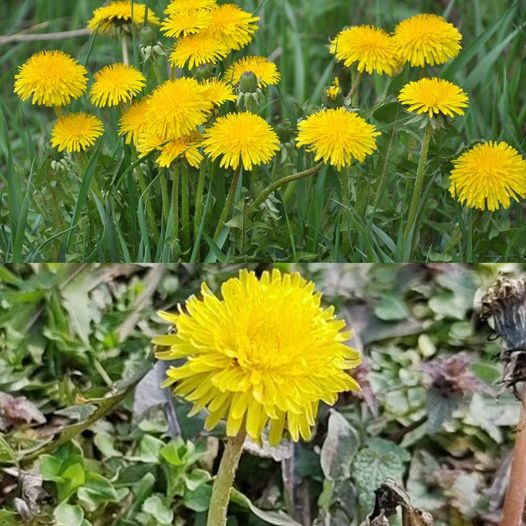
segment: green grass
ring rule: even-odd
[[[270,56],[277,63],[283,79],[277,89],[268,90],[260,113],[277,129],[283,148],[270,165],[242,175],[233,217],[217,238],[213,237],[232,175],[209,161],[203,167],[205,182],[201,221],[194,217],[198,170],[190,170],[190,222],[186,230],[181,203],[173,200],[173,170],[159,170],[151,159],[138,163],[135,154],[115,135],[118,111],[95,111],[105,121],[106,133],[95,149],[66,161],[62,171],[52,167],[63,157],[49,146],[49,134],[55,117],[51,111],[21,103],[12,90],[16,68],[37,50],[60,48],[72,54],[93,73],[103,65],[120,59],[120,43],[105,37],[80,37],[51,42],[23,42],[0,46],[0,259],[8,261],[354,261],[497,261],[522,260],[526,255],[525,201],[494,213],[469,211],[451,198],[447,187],[452,158],[479,140],[505,140],[526,157],[526,71],[524,59],[526,9],[524,3],[507,0],[422,1],[409,4],[400,0],[364,0],[315,2],[311,0],[241,0],[235,3],[263,17],[253,45],[236,55],[259,54]],[[375,75],[364,79],[360,93],[360,113],[382,132],[376,153],[350,169],[351,199],[347,204],[341,194],[342,175],[326,167],[319,174],[279,189],[254,216],[244,212],[261,190],[275,179],[313,166],[314,159],[293,147],[297,120],[320,107],[322,92],[336,73],[349,90],[351,74],[332,61],[326,43],[346,25],[373,23],[392,31],[398,20],[419,12],[444,13],[463,33],[463,51],[455,60],[426,72],[442,76],[462,86],[470,96],[469,112],[433,137],[412,250],[403,237],[423,134],[394,99],[404,82],[423,73],[409,67],[392,79]],[[100,1],[54,2],[9,0],[0,6],[0,34],[11,34],[45,22],[44,32],[83,28]],[[156,84],[149,66],[139,63],[138,34],[131,57],[148,75],[150,90]],[[150,0],[149,5],[161,15],[167,0]],[[87,97],[71,105],[73,110],[87,107]]]

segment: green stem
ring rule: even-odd
[[[129,64],[129,58],[128,47],[127,36],[124,34],[122,34],[121,39],[122,51],[123,59],[123,63],[127,65]]]
[[[237,436],[228,438],[216,478],[213,485],[207,521],[207,526],[225,526],[227,523],[227,511],[231,492],[238,464],[241,456],[246,435],[246,431],[241,431]]]
[[[223,226],[227,221],[228,216],[233,203],[239,179],[241,171],[241,166],[238,166],[234,173],[228,193],[217,227],[214,234],[213,239],[215,240],[219,234]]]
[[[190,243],[190,186],[188,168],[184,163],[181,168],[182,174],[182,231],[183,250],[189,247]]]
[[[389,140],[385,156],[384,162],[380,179],[378,186],[378,190],[376,194],[373,206],[374,211],[376,211],[383,193],[389,164],[389,159],[391,152],[396,129],[393,127]]]
[[[162,173],[160,176],[161,198],[162,200],[162,217],[164,222],[167,222],[169,217],[169,196],[167,183],[166,179]]]
[[[416,179],[407,222],[404,237],[407,243],[411,234],[411,239],[414,238],[416,223],[418,209],[422,196],[424,186],[425,174],[425,167],[427,160],[428,152],[433,129],[430,123],[428,122],[422,143],[419,162],[417,170]],[[411,255],[411,248],[409,251],[409,255]]]
[[[362,80],[363,76],[363,72],[358,72],[350,91],[346,97],[344,101],[344,105],[351,104],[357,107],[358,103],[358,90]],[[356,94],[356,98],[353,102],[353,98]]]
[[[151,199],[145,199],[146,212],[155,241],[158,242],[159,240],[159,231],[156,222],[155,216],[151,202]],[[141,192],[142,195],[146,196],[148,186],[144,176],[139,168],[136,172]]]
[[[271,194],[279,188],[292,182],[318,173],[325,164],[322,162],[309,169],[279,179],[264,189],[249,208],[247,212],[249,214],[255,212],[259,207],[267,198]]]
[[[173,216],[174,226],[174,234],[177,240],[179,238],[179,181],[180,177],[179,170],[179,165],[175,165],[172,187],[172,203],[171,207]]]
[[[194,225],[194,239],[197,239],[198,235],[199,227],[201,222],[202,216],[203,198],[205,182],[205,163],[203,162],[200,168],[197,188],[195,200]]]

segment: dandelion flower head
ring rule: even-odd
[[[306,146],[307,151],[315,153],[315,160],[331,164],[339,170],[351,164],[354,158],[362,163],[367,156],[376,150],[376,137],[380,134],[375,127],[356,114],[341,107],[334,109],[325,109],[311,115],[299,123],[298,128],[297,147]]]
[[[83,94],[87,85],[87,70],[69,55],[61,51],[44,51],[34,54],[20,68],[15,78],[14,92],[24,101],[30,98],[33,104],[58,107],[66,105]]]
[[[204,134],[203,146],[206,153],[214,160],[221,156],[220,166],[224,168],[232,167],[235,171],[241,163],[243,168],[248,171],[252,170],[254,166],[270,162],[279,149],[279,139],[276,133],[266,121],[259,116],[249,112],[231,113],[217,119],[214,123]]]
[[[456,27],[439,15],[431,14],[420,14],[398,23],[393,36],[400,58],[405,62],[409,62],[411,66],[420,66],[442,64],[455,57],[460,53],[462,36]]]
[[[423,78],[423,79],[406,84],[402,89],[398,97],[399,101],[403,104],[407,106],[409,111],[421,114],[428,114],[429,118],[441,114],[453,118],[455,114],[464,115],[464,110],[468,105],[468,98],[465,92],[458,86],[446,80],[435,78]]]
[[[347,371],[361,363],[358,352],[346,344],[350,337],[345,321],[336,319],[333,307],[324,308],[312,282],[308,282],[298,274],[283,274],[279,271],[264,272],[260,279],[252,272],[242,270],[238,277],[226,281],[221,287],[221,297],[217,297],[206,284],[202,284],[200,297],[191,297],[177,313],[161,313],[162,317],[175,326],[176,333],[155,338],[153,343],[168,348],[157,352],[157,357],[164,360],[185,359],[185,363],[168,369],[165,385],[174,385],[174,392],[193,403],[192,415],[204,409],[208,409],[207,428],[212,429],[222,420],[226,420],[226,435],[233,436],[244,429],[252,439],[260,441],[264,428],[268,428],[270,444],[277,445],[287,430],[293,440],[309,439],[316,420],[319,403],[334,404],[340,392],[358,390],[359,386]]]
[[[65,150],[69,153],[85,150],[96,142],[96,139],[102,135],[103,131],[103,124],[96,116],[84,113],[73,113],[62,116],[58,119],[53,128],[51,138],[51,144],[61,152]]]
[[[95,74],[95,81],[90,92],[90,98],[92,103],[98,107],[113,106],[130,102],[133,97],[142,91],[146,83],[146,79],[142,73],[132,66],[120,63],[116,63],[104,67]]]
[[[393,75],[400,65],[400,61],[398,57],[397,47],[393,38],[385,30],[369,25],[363,25],[361,26],[355,26],[342,30],[331,43],[330,48],[331,53],[348,68],[356,64],[359,72],[365,71],[369,74],[376,72],[380,74],[385,73],[389,75]]]
[[[450,194],[461,203],[471,208],[494,211],[502,205],[504,209],[509,207],[512,199],[516,201],[526,196],[526,160],[512,147],[504,142],[490,142],[477,145],[465,152],[453,162],[454,166],[450,178]]]

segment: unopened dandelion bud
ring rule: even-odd
[[[258,80],[255,74],[251,71],[247,71],[241,75],[239,83],[239,91],[242,93],[255,93],[258,88]]]
[[[157,42],[157,34],[151,26],[144,26],[140,32],[140,39],[141,43],[145,46],[154,46]]]

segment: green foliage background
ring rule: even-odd
[[[224,429],[204,432],[202,416],[187,418],[188,405],[158,387],[164,373],[154,366],[150,338],[166,330],[154,313],[159,309],[174,309],[206,281],[213,290],[238,271],[238,266],[44,265],[0,266],[0,524],[34,524],[51,521],[61,525],[103,526],[204,525],[212,475],[216,472]],[[363,388],[361,395],[344,394],[334,408],[321,407],[313,441],[294,445],[284,442],[276,451],[254,444],[244,454],[239,469],[229,525],[260,526],[267,524],[282,525],[357,526],[371,510],[376,487],[388,477],[406,487],[415,505],[433,514],[437,526],[493,525],[500,509],[520,403],[497,384],[502,372],[498,357],[499,347],[488,327],[478,321],[477,301],[499,273],[523,274],[524,265],[484,265],[472,267],[457,265],[286,265],[280,267],[310,277],[355,331],[353,343],[364,355],[364,365],[355,373]],[[464,366],[443,374],[444,360],[460,359]],[[7,403],[2,392],[27,399]]]
[[[0,60],[0,258],[12,261],[293,261],[497,261],[522,260],[525,254],[524,202],[493,214],[468,211],[451,199],[447,190],[451,159],[478,140],[505,140],[525,155],[526,73],[524,57],[526,6],[522,1],[498,0],[403,1],[399,0],[326,0],[239,0],[237,4],[262,16],[261,28],[247,52],[269,56],[276,60],[283,78],[278,89],[271,89],[262,112],[277,128],[285,147],[270,169],[257,171],[251,183],[253,194],[273,179],[311,165],[312,161],[291,145],[297,120],[319,106],[322,91],[338,72],[348,90],[351,75],[334,66],[326,44],[344,25],[374,23],[392,30],[398,20],[419,12],[442,13],[460,27],[464,37],[462,54],[452,62],[426,73],[446,77],[463,87],[470,96],[470,109],[464,118],[457,118],[451,127],[435,136],[431,151],[421,215],[423,224],[413,252],[403,240],[401,227],[407,212],[416,169],[421,131],[407,123],[408,117],[393,98],[399,91],[405,75],[391,79],[377,76],[365,79],[360,100],[363,115],[374,122],[383,133],[377,154],[351,172],[358,194],[351,207],[342,205],[339,174],[328,169],[277,194],[252,221],[242,219],[243,204],[254,197],[240,192],[235,216],[216,242],[211,239],[225,196],[228,180],[215,168],[208,173],[211,195],[202,235],[185,244],[173,230],[174,218],[161,204],[161,184],[172,179],[169,171],[158,171],[150,161],[130,171],[131,156],[114,134],[106,133],[103,146],[60,170],[53,169],[50,161],[62,158],[48,146],[53,113],[21,104],[11,91],[17,67],[37,50],[58,47],[87,63],[91,73],[120,57],[119,44],[107,38],[73,38],[52,42],[26,42],[2,45]],[[44,32],[83,28],[100,0],[75,1],[4,0],[0,6],[0,34],[15,33],[36,25]],[[148,4],[161,14],[167,0],[151,0]],[[115,127],[118,114],[105,111],[106,124]],[[138,36],[135,40],[134,60],[138,60]],[[416,69],[407,74],[415,78],[419,73]]]

